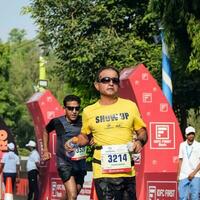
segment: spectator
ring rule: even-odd
[[[14,192],[14,190],[17,176],[18,177],[19,177],[20,161],[19,156],[15,154],[14,149],[15,151],[15,147],[14,143],[8,143],[7,148],[8,146],[8,152],[4,153],[0,164],[0,174],[3,170],[3,178],[5,186],[6,186],[6,179],[9,177],[11,177],[12,181],[12,187]]]
[[[28,174],[29,191],[27,200],[32,200],[34,196],[34,200],[38,200],[39,198],[38,178],[39,173],[40,161],[40,157],[38,151],[36,149],[36,145],[35,141],[30,140],[26,145],[30,152],[27,162],[27,166],[26,166]]]
[[[180,144],[179,151],[179,164],[177,176],[177,180],[179,181],[178,191],[179,189],[179,199],[181,200],[185,200],[189,199],[193,200],[197,200],[199,199],[200,185],[200,171],[199,173],[200,165],[200,143],[195,140],[195,130],[196,129],[191,126],[190,126],[185,129],[185,131],[186,141],[185,141]]]

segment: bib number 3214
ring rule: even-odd
[[[102,169],[102,173],[117,173],[130,172],[131,170],[131,160],[130,155],[127,148],[127,145],[108,145],[103,147],[101,151],[101,157]]]

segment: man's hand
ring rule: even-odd
[[[43,158],[41,159],[45,161],[50,159],[51,157],[51,153],[48,151],[43,151],[42,157]]]
[[[143,147],[142,142],[141,144],[140,140],[133,140],[132,144],[133,142],[133,153],[140,153]]]
[[[93,136],[89,142],[89,145],[94,146],[97,144],[94,142],[94,139]]]
[[[179,175],[177,175],[177,182],[179,182]]]
[[[16,177],[16,183],[20,183],[20,178],[18,177]]]
[[[141,142],[140,141],[136,139],[137,140],[133,140],[133,141],[128,143],[128,148],[131,153],[135,153],[136,154],[141,152],[142,148],[143,147]]]
[[[71,152],[76,150],[70,145],[70,140],[69,140],[65,142],[64,147],[67,152]]]
[[[189,174],[188,179],[191,181],[194,177],[196,173],[194,172],[193,172]]]

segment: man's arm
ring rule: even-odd
[[[40,167],[40,162],[35,162],[35,163],[37,167],[38,170]]]
[[[80,146],[84,146],[88,144],[89,142],[88,136],[84,134],[80,134],[77,136],[75,137],[78,137],[78,145]],[[69,152],[74,151],[74,148],[69,145],[71,144],[67,141],[64,146],[67,151]]]
[[[137,136],[137,140],[141,142],[142,146],[143,146],[147,143],[148,139],[148,137],[146,127],[145,129],[144,127],[136,131]]]
[[[88,136],[84,134],[80,134],[79,136],[78,134],[78,141],[80,142],[78,142],[80,146],[84,146],[88,144],[89,142]]]
[[[4,163],[0,163],[0,175],[2,172],[4,167]]]
[[[133,152],[136,153],[140,153],[144,145],[147,143],[148,139],[147,131],[145,127],[142,128],[136,131],[137,137],[137,138],[133,140]]]
[[[178,168],[177,173],[177,181],[179,181],[179,178],[182,164],[183,159],[181,158],[179,158]]]
[[[189,174],[188,179],[191,180],[193,179],[196,174],[200,169],[200,163],[199,163],[193,172]]]
[[[20,164],[18,164],[16,166],[17,176],[18,180],[20,177]]]
[[[43,160],[47,160],[51,158],[51,154],[48,149],[49,135],[46,130],[44,130],[43,135],[43,149],[42,158]]]

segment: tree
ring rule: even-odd
[[[197,0],[187,1],[180,0],[174,1],[165,1],[150,0],[149,7],[150,12],[154,17],[159,19],[164,28],[167,38],[168,45],[170,48],[170,53],[172,57],[173,67],[174,103],[174,107],[177,114],[181,122],[182,131],[187,125],[187,119],[190,109],[194,109],[197,116],[199,114],[200,102],[200,90],[199,86],[200,82],[200,40],[200,27],[199,23],[200,17],[200,6]]]
[[[10,78],[9,74],[9,70],[11,66],[10,59],[10,49],[8,45],[0,43],[0,88],[0,116],[5,122],[8,126],[14,126],[21,116],[21,112],[16,102],[16,100],[15,96],[11,93],[10,92],[9,82]]]
[[[159,30],[158,23],[160,22],[164,28],[172,62],[172,67],[174,91],[173,95],[174,103],[174,109],[180,120],[182,130],[186,126],[188,114],[188,110],[192,108],[198,110],[200,105],[199,78],[199,25],[199,7],[196,0],[189,2],[180,0],[176,1],[140,0],[141,1],[105,0],[98,1],[86,0],[69,1],[49,0],[43,1],[33,0],[29,10],[38,25],[40,29],[40,39],[47,45],[51,45],[60,61],[60,65],[55,70],[59,78],[69,82],[72,87],[75,87],[79,94],[84,97],[86,104],[94,100],[95,97],[92,84],[97,70],[101,66],[110,65],[114,65],[120,69],[126,66],[134,66],[138,63],[145,63],[155,78],[160,82],[161,78],[161,45],[156,45],[153,40],[153,36],[159,34]]]
[[[156,46],[152,39],[152,35],[156,26],[149,20],[144,19],[145,13],[147,9],[146,1],[140,1],[136,3],[132,1],[115,1],[111,0],[101,1],[82,0],[74,1],[50,1],[52,0],[43,1],[33,0],[31,7],[32,16],[36,21],[40,28],[40,38],[45,44],[50,45],[55,49],[55,52],[59,59],[61,64],[55,70],[60,79],[62,79],[69,83],[72,88],[76,88],[79,94],[89,101],[93,101],[95,97],[93,89],[93,82],[97,69],[103,66],[112,64],[121,69],[125,66],[135,65],[142,62],[146,64],[151,69],[157,71],[160,66],[160,59],[161,53],[160,46]]]
[[[27,100],[32,96],[35,91],[34,88],[38,83],[39,77],[39,58],[42,54],[41,43],[39,40],[35,39],[31,40],[26,40],[24,37],[25,33],[22,38],[20,36],[23,30],[15,29],[14,34],[10,38],[8,43],[10,51],[9,52],[9,59],[10,65],[9,72],[9,84],[10,92],[15,98],[15,102],[21,113],[20,117],[12,127],[14,135],[15,133],[17,143],[20,147],[24,147],[28,140],[35,138],[35,135],[32,120],[28,111],[26,104]],[[56,59],[53,53],[49,51],[49,55],[46,56],[47,63],[46,67],[47,73],[47,78],[50,83],[49,86],[54,95],[59,99],[62,99],[65,94],[68,90],[65,83],[61,79],[61,82],[53,73],[52,75],[52,70],[56,64]]]
[[[8,41],[13,43],[17,43],[15,42],[19,43],[23,40],[25,35],[26,35],[26,31],[24,29],[20,30],[16,28],[14,28],[10,31]]]

